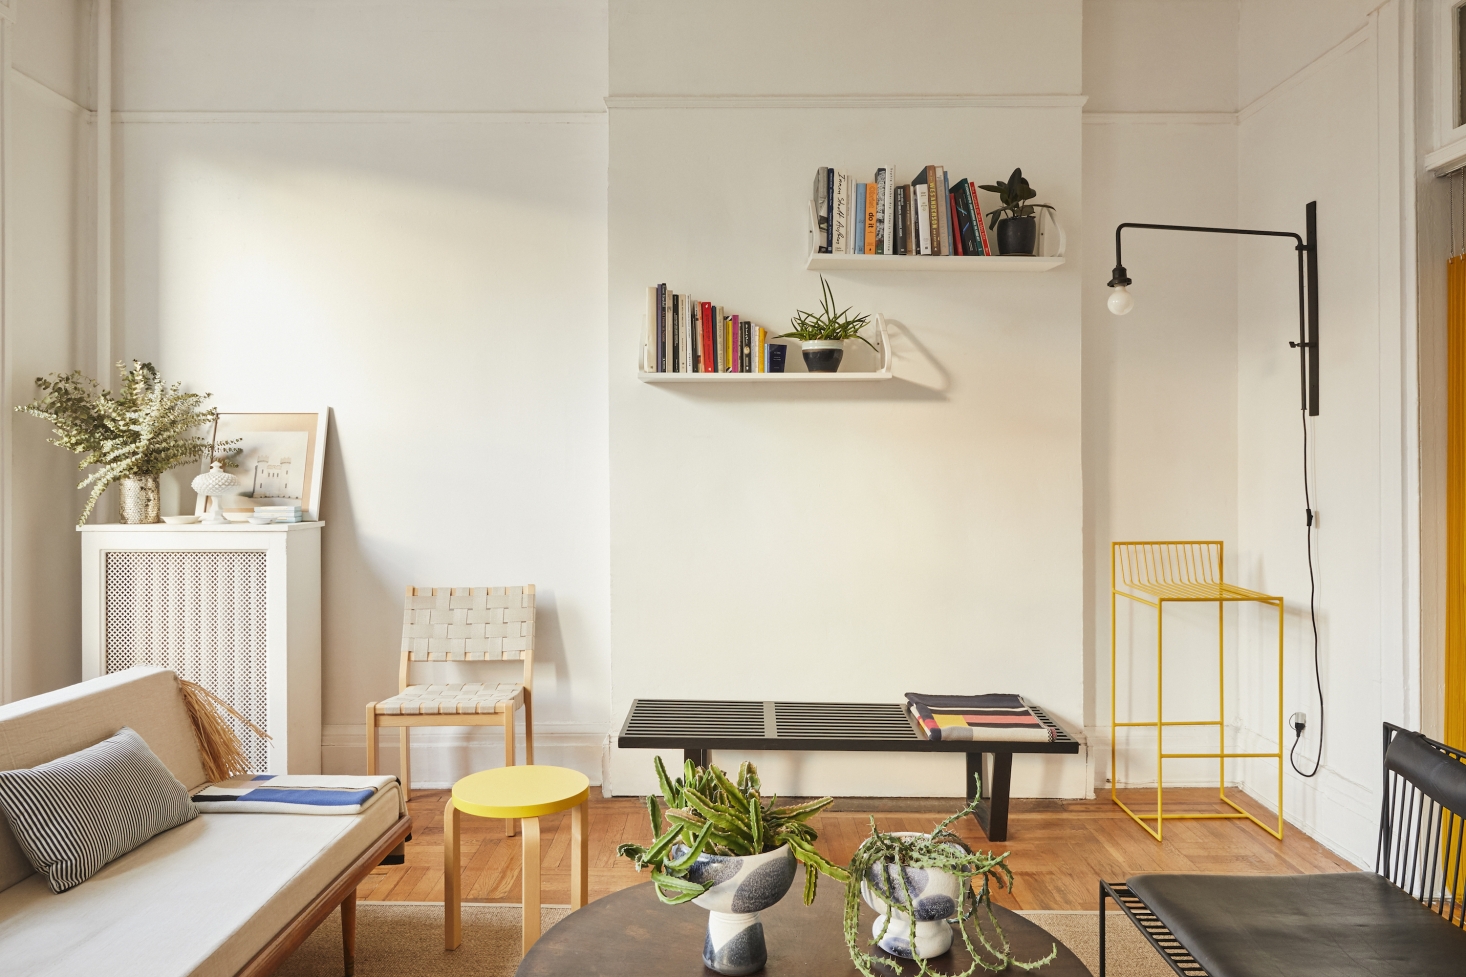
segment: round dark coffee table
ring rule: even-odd
[[[667,906],[658,901],[649,882],[600,898],[565,918],[541,936],[517,969],[515,977],[717,977],[703,966],[702,955],[708,912],[692,905]],[[762,975],[777,977],[859,977],[844,944],[842,920],[844,887],[822,878],[815,904],[804,907],[797,883],[779,904],[761,913],[769,958]],[[1057,943],[1058,955],[1052,963],[1032,973],[1046,977],[1092,977],[1089,971],[1069,949],[1035,924],[1008,910],[997,906],[993,911],[1019,959],[1040,959]],[[972,964],[959,936],[951,952],[929,963],[939,973],[960,973]],[[861,904],[861,932],[868,936],[875,914]],[[915,966],[903,960],[903,972],[910,976]]]

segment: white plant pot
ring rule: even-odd
[[[930,959],[947,952],[951,947],[953,936],[950,920],[960,913],[962,880],[944,870],[904,867],[906,887],[915,910],[915,945],[912,944],[912,918],[902,905],[905,901],[897,866],[887,861],[870,867],[861,883],[861,894],[867,904],[878,914],[872,929],[872,937],[884,951],[898,957]],[[902,838],[925,837],[918,832],[892,832],[894,836]]]
[[[731,977],[752,974],[763,968],[768,958],[759,912],[776,904],[788,891],[795,877],[797,865],[792,849],[785,844],[776,850],[752,856],[701,856],[688,872],[688,880],[699,883],[715,880],[715,885],[693,901],[697,905],[710,911],[708,930],[704,946],[704,963],[708,968]]]

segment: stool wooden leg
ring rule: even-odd
[[[522,864],[521,869],[522,883],[523,953],[527,953],[539,937],[541,924],[540,914],[540,822],[538,817],[522,819],[523,836],[522,847]]]
[[[534,765],[534,751],[532,709],[530,694],[526,693],[524,700],[525,753],[527,765]]]
[[[571,910],[583,908],[588,901],[588,828],[589,805],[588,800],[573,809],[571,813],[572,836],[571,851]]]
[[[461,943],[461,886],[459,821],[460,813],[450,797],[445,809],[443,829],[445,930],[445,949],[454,951]]]
[[[512,710],[505,714],[504,732],[505,744],[505,767],[511,767],[515,765],[515,731]],[[505,825],[506,837],[513,837],[516,833],[517,819],[505,819]]]
[[[354,888],[341,903],[341,912],[344,966],[345,977],[354,977],[357,911],[357,895]]]
[[[368,775],[376,775],[378,760],[377,754],[378,748],[377,740],[378,736],[377,727],[375,721],[375,701],[366,705],[366,717],[367,749],[366,758],[367,766],[366,771]]]

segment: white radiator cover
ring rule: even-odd
[[[139,526],[105,525],[83,527],[83,674],[87,678],[143,664],[166,667],[214,692],[272,737],[267,743],[232,719],[255,772],[312,773],[321,771],[320,592],[320,523],[265,526]]]

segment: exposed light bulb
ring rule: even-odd
[[[1126,315],[1134,308],[1134,298],[1124,285],[1113,286],[1107,302],[1107,306],[1110,312],[1118,316]]]

